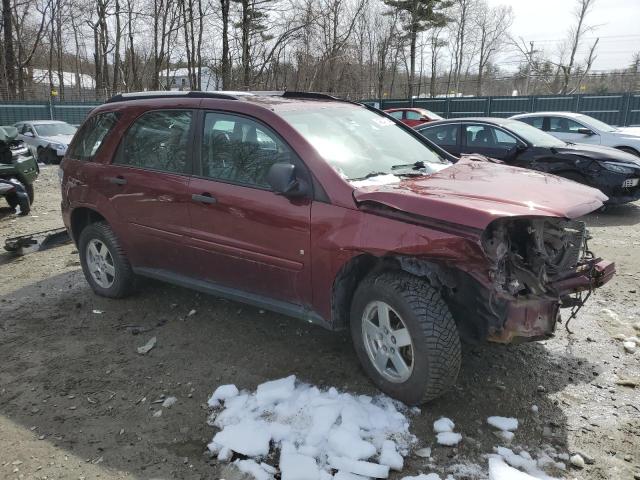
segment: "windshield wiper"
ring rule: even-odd
[[[416,161],[415,163],[411,164],[405,164],[395,165],[390,168],[393,170],[407,168],[411,168],[415,170],[423,169],[427,168],[424,161]]]
[[[386,175],[390,174],[387,172],[370,172],[364,176],[355,178],[349,178],[350,181],[356,181],[368,179],[377,176]]]

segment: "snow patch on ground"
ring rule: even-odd
[[[442,432],[437,434],[437,443],[441,445],[448,446],[454,446],[462,441],[462,435],[458,433],[452,432]]]
[[[434,422],[433,427],[436,433],[448,432],[452,432],[455,426],[454,422],[450,418],[442,417]]]
[[[504,417],[498,416],[492,416],[487,418],[487,423],[492,426],[500,430],[505,431],[515,431],[518,427],[518,420],[515,418]]]
[[[231,459],[234,452],[251,458],[233,462],[238,468],[260,480],[268,480],[274,477],[269,465],[258,463],[271,457],[279,451],[279,465],[282,480],[322,480],[331,478],[330,469],[339,470],[334,479],[355,480],[359,477],[387,478],[390,469],[401,470],[409,449],[417,440],[409,431],[409,421],[405,415],[408,411],[403,405],[383,395],[372,397],[338,392],[335,388],[321,390],[316,387],[297,382],[294,376],[259,384],[255,393],[240,391],[233,385],[219,386],[209,400],[209,405],[215,408],[222,402],[224,406],[209,417],[209,424],[220,428],[207,448],[222,461]]]

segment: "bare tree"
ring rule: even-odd
[[[513,13],[511,7],[501,6],[491,8],[483,1],[479,6],[477,13],[473,18],[473,22],[476,28],[478,37],[477,41],[478,49],[477,57],[478,65],[478,75],[476,93],[477,97],[482,95],[483,77],[487,65],[496,51],[504,45],[507,41],[507,32],[510,28],[513,22]]]
[[[569,46],[570,52],[568,62],[559,64],[562,74],[562,83],[560,93],[565,95],[569,90],[569,86],[576,63],[576,55],[586,33],[593,32],[595,27],[586,25],[585,21],[587,16],[592,9],[596,0],[577,0],[577,5],[574,11],[574,15],[576,19],[576,25],[572,27],[569,33]],[[596,39],[593,44],[589,47],[589,53],[584,63],[585,67],[583,71],[588,72],[595,58],[595,50],[599,39]]]

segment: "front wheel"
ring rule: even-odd
[[[134,274],[124,251],[111,227],[106,222],[96,222],[83,229],[78,240],[78,250],[83,271],[85,278],[97,295],[113,298],[121,298],[127,296],[133,290]]]
[[[365,370],[379,389],[391,396],[410,405],[423,403],[441,395],[455,384],[461,363],[461,346],[457,327],[447,306],[438,292],[424,280],[404,272],[387,272],[364,279],[356,290],[352,304],[350,320],[351,332],[356,352]]]

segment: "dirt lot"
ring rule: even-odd
[[[207,398],[218,384],[234,383],[240,388],[254,389],[259,383],[295,373],[301,381],[367,394],[376,394],[358,364],[348,338],[285,317],[156,282],[145,281],[135,296],[119,302],[94,296],[83,278],[74,245],[65,246],[16,258],[0,253],[0,478],[149,478],[178,479],[220,478],[223,467],[203,454],[215,430],[207,425]],[[451,465],[468,462],[486,467],[485,455],[500,443],[484,422],[489,415],[515,416],[522,423],[511,446],[520,446],[532,453],[548,443],[561,452],[581,452],[589,461],[583,470],[571,468],[555,474],[570,479],[640,479],[640,389],[618,384],[640,382],[640,352],[628,354],[613,336],[618,333],[633,334],[631,324],[640,321],[640,205],[628,205],[586,217],[593,236],[590,247],[601,256],[616,261],[619,274],[607,287],[600,290],[571,326],[575,333],[570,336],[562,326],[553,340],[525,345],[465,347],[462,373],[455,390],[411,415],[412,429],[423,446],[433,446],[434,468],[417,456],[408,457],[403,475],[434,471],[443,475]],[[36,201],[31,217],[16,217],[7,209],[0,209],[0,243],[10,236],[60,226],[57,167],[45,167],[36,187]],[[435,446],[431,422],[443,415],[453,419],[464,440],[456,449]],[[162,396],[175,395],[179,401],[159,418],[152,416]],[[135,350],[155,335],[158,345],[144,357]],[[619,314],[619,323],[601,311],[605,307]],[[539,414],[530,412],[533,404],[539,406]]]

